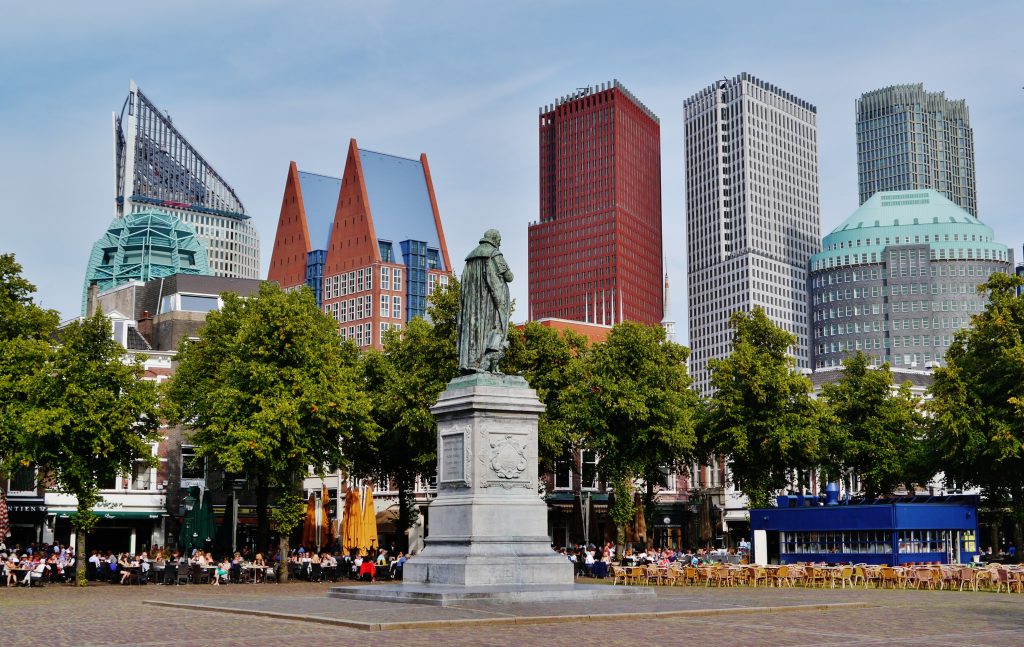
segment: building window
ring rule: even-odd
[[[392,291],[402,291],[402,270],[399,268],[394,268],[392,284]]]
[[[568,490],[572,488],[572,467],[571,460],[567,458],[566,459],[555,461],[554,474],[555,479],[554,488],[557,490]]]
[[[153,475],[154,469],[143,460],[136,460],[133,466],[131,484],[131,489],[136,490],[151,490],[153,485]]]
[[[381,285],[382,289],[387,289],[390,284],[390,268],[382,265],[381,270]]]
[[[8,486],[8,493],[35,493],[37,487],[36,472],[35,468],[27,467],[20,467],[11,475]]]
[[[395,295],[392,299],[392,318],[397,319],[402,319],[401,306],[401,296]]]
[[[380,317],[384,318],[388,318],[390,315],[391,299],[390,295],[382,294],[380,297]]]
[[[205,479],[206,467],[206,457],[197,458],[195,448],[192,446],[183,445],[181,448],[181,481],[196,480],[201,480]]]

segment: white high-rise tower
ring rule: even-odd
[[[115,218],[136,212],[157,209],[169,213],[194,226],[199,239],[208,251],[210,269],[218,276],[253,279],[261,278],[259,235],[244,207],[233,189],[184,137],[173,124],[169,115],[160,111],[140,90],[132,80],[129,93],[120,113],[113,116],[115,184]]]
[[[709,359],[726,357],[731,351],[732,332],[728,321],[735,311],[761,306],[773,321],[798,338],[792,350],[799,368],[809,368],[807,277],[809,256],[820,247],[820,217],[816,107],[775,86],[744,73],[714,83],[685,101],[685,143],[686,165],[689,340],[692,352],[690,367],[697,388],[706,395],[710,389]]]

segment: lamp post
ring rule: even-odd
[[[184,499],[184,505],[185,513],[183,522],[184,530],[183,537],[196,537],[196,533],[194,531],[194,519],[192,512],[197,501],[195,497],[190,492]],[[188,551],[188,547],[182,546],[183,553]]]

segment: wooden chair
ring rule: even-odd
[[[886,588],[890,586],[893,588],[897,588],[897,581],[896,572],[891,566],[883,566],[880,570],[879,582],[881,588]]]
[[[977,591],[977,576],[979,572],[978,569],[967,567],[961,567],[958,571],[957,579],[959,583],[959,589],[961,592],[966,584],[972,590]]]
[[[766,569],[762,567],[757,566],[750,569],[749,582],[753,587],[757,587],[758,583],[761,582],[766,586],[770,584],[770,581]]]
[[[624,586],[628,584],[628,576],[626,571],[624,567],[612,565],[611,568],[613,579],[612,585],[615,585],[621,582]]]
[[[683,581],[683,571],[673,565],[662,573],[662,583],[673,587],[677,582]]]
[[[683,567],[683,576],[682,580],[684,584],[696,585],[698,583],[700,576],[698,569],[691,566]]]
[[[859,565],[853,567],[853,572],[851,578],[851,584],[855,586],[858,585],[863,585],[866,589],[867,583],[867,574],[864,566]]]
[[[808,570],[809,570],[806,580],[809,586],[814,586],[818,584],[823,588],[827,582],[828,578],[825,568],[811,566]]]
[[[793,580],[790,575],[790,567],[784,564],[774,571],[771,576],[772,583],[779,588],[786,586],[793,587]]]
[[[829,572],[829,581],[831,588],[834,588],[836,581],[840,581],[841,588],[845,589],[847,583],[853,589],[853,583],[852,579],[853,571],[853,567],[845,566],[838,569],[834,569]]]
[[[1007,569],[1003,568],[998,568],[996,571],[996,576],[994,580],[996,584],[996,593],[1000,592],[1005,587],[1007,593],[1009,593],[1013,587],[1013,582]]]
[[[662,576],[659,568],[657,565],[651,564],[643,568],[642,575],[640,576],[646,586],[653,582],[656,585],[660,584]]]

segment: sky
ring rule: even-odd
[[[410,158],[427,153],[449,250],[455,266],[488,227],[502,230],[504,255],[517,275],[511,290],[519,308],[513,320],[526,318],[527,226],[538,218],[538,109],[577,88],[617,79],[661,118],[663,242],[671,284],[671,311],[681,342],[686,340],[683,100],[716,80],[746,71],[818,106],[822,233],[828,233],[858,207],[854,103],[862,92],[893,84],[923,82],[928,90],[967,100],[975,139],[979,216],[1021,261],[1024,224],[1016,192],[1024,170],[1024,39],[1020,39],[1024,2],[819,1],[727,2],[388,2],[279,2],[268,0],[201,2],[178,0],[172,3],[82,2],[19,3],[5,8],[0,37],[0,253],[14,252],[41,303],[69,317],[78,315],[88,253],[114,216],[112,113],[120,111],[132,78],[237,192],[261,234],[263,271],[268,267],[289,161],[303,170],[337,176],[342,173],[348,139],[355,137],[361,147]]]

